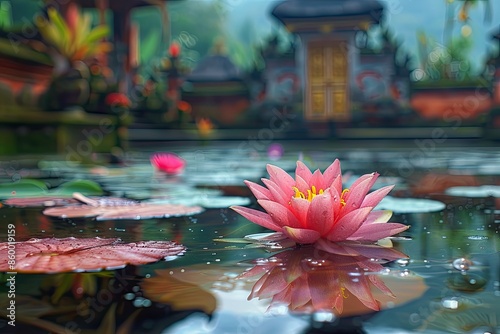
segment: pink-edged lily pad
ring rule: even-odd
[[[205,209],[199,206],[186,206],[178,204],[162,204],[144,203],[123,199],[104,198],[94,199],[89,198],[77,193],[73,196],[80,201],[86,203],[81,205],[69,205],[61,207],[48,208],[42,212],[46,215],[65,218],[96,217],[97,220],[132,219],[166,218],[176,216],[193,215],[201,212]]]
[[[30,207],[51,206],[59,206],[71,204],[76,204],[80,202],[75,199],[70,197],[52,196],[41,196],[39,197],[15,198],[11,198],[3,201],[3,203],[10,206],[19,207]]]
[[[181,254],[185,251],[185,247],[170,241],[143,241],[132,243],[124,243],[118,238],[71,238],[59,238],[31,239],[23,242],[9,243],[0,243],[0,272],[45,273],[76,272],[83,272],[115,269],[130,265],[139,265],[156,262],[164,258]],[[8,263],[8,253],[10,249],[15,249],[15,264]]]

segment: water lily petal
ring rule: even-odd
[[[368,277],[371,283],[386,295],[387,295],[394,298],[396,297],[392,291],[387,287],[381,278],[375,275],[369,275]]]
[[[309,185],[302,177],[298,176],[296,176],[296,181],[295,186],[298,190],[304,194],[307,194],[307,190],[310,190]]]
[[[370,212],[370,213],[363,224],[364,225],[383,223],[387,223],[392,216],[392,211],[388,210],[377,210]]]
[[[303,222],[306,222],[308,210],[311,203],[307,199],[297,198],[292,198],[290,201],[291,209],[294,214],[297,218],[298,219]]]
[[[367,206],[372,207],[374,207],[379,204],[382,199],[394,188],[394,185],[390,185],[392,186],[387,186],[374,191],[368,194],[364,199],[361,205],[363,207]]]
[[[332,229],[334,221],[334,213],[332,199],[329,192],[319,195],[318,195],[312,200],[308,210],[307,216],[306,227],[309,229],[317,231],[322,235],[323,235]]]
[[[346,193],[346,195],[344,199],[346,203],[344,210],[344,214],[352,211],[360,207],[365,197],[370,189],[373,185],[376,179],[378,174],[368,174],[359,178],[358,180],[363,179],[362,181],[350,187],[350,191]]]
[[[271,305],[278,304],[282,305],[280,304],[290,305],[291,308],[292,298],[292,289],[293,291],[292,285],[288,285],[287,287],[273,296],[269,307],[271,307]]]
[[[330,189],[335,189],[338,195],[340,200],[340,195],[341,195],[343,190],[342,187],[343,183],[342,179],[342,175],[340,175],[336,177],[330,187]],[[339,199],[339,203],[340,205],[340,201]]]
[[[290,285],[290,306],[291,310],[295,310],[306,305],[311,299],[311,296],[307,279],[307,276],[301,276],[303,277],[298,277],[294,283],[294,286]]]
[[[308,275],[308,282],[311,298],[312,305],[315,310],[322,310],[331,309],[333,304],[337,304],[337,297],[341,295],[341,288],[338,279],[333,271],[311,271]]]
[[[300,228],[304,226],[303,225],[288,208],[279,203],[273,201],[265,200],[258,200],[258,203],[266,210],[270,217],[273,221],[275,225],[282,227],[284,226],[288,226],[296,228]]]
[[[378,173],[374,172],[375,173],[365,174],[363,175],[354,181],[350,187],[350,189],[355,189],[363,182],[368,179],[372,179],[374,178],[376,179],[372,181],[375,182],[379,175]]]
[[[350,240],[377,241],[378,240],[404,231],[410,227],[410,226],[405,225],[397,223],[381,223],[379,224],[363,224],[358,230],[348,237],[349,241]]]
[[[371,207],[366,207],[357,209],[356,209],[345,215],[341,219],[336,222],[331,231],[328,232],[327,239],[333,241],[341,241],[346,239],[359,229],[362,224],[372,209]]]
[[[299,176],[309,184],[309,181],[312,175],[311,171],[310,170],[305,164],[300,161],[297,161],[297,165],[295,174],[297,175],[295,176]]]
[[[281,227],[276,224],[267,213],[245,207],[237,206],[229,207],[241,215],[254,223],[269,229],[276,231],[281,231]]]
[[[287,173],[282,169],[276,166],[268,164],[267,166],[267,170],[270,176],[271,181],[278,185],[285,193],[290,198],[293,194],[293,190],[292,188],[295,184],[295,180]]]
[[[323,190],[327,188],[329,186],[325,185],[325,184],[323,176],[319,169],[317,169],[312,175],[310,181],[309,179],[309,183],[310,187],[314,186],[319,193],[320,188],[322,190]]]
[[[287,196],[284,192],[277,184],[270,180],[266,179],[263,178],[262,181],[269,190],[272,196],[272,200],[273,200],[283,205],[287,205],[289,201],[290,196]]]
[[[313,243],[318,240],[321,236],[319,232],[313,230],[298,228],[293,228],[288,226],[284,226],[282,230],[282,232],[290,238],[294,240],[298,243],[305,244],[309,244]]]
[[[359,276],[357,280],[353,280],[348,276],[346,272],[340,272],[338,276],[346,276],[345,278],[340,280],[345,283],[346,289],[359,299],[365,306],[376,311],[380,310],[380,306],[372,294],[371,290],[367,276],[363,275]]]
[[[324,181],[326,185],[325,187],[329,187],[338,176],[341,175],[341,169],[340,162],[337,158],[323,173]]]
[[[332,205],[334,212],[336,212],[338,213],[341,206],[341,193],[339,193],[336,186],[332,185],[332,187],[328,188],[330,195]],[[342,186],[342,184],[340,184],[340,189]],[[335,217],[338,218],[340,217]]]
[[[272,195],[268,189],[260,185],[250,181],[244,180],[245,184],[249,187],[252,192],[257,199],[272,199]]]
[[[270,298],[288,287],[288,283],[285,278],[285,271],[281,270],[272,270],[267,274],[262,277],[266,278],[264,282],[258,291],[258,295],[259,299],[263,299]],[[251,292],[254,293],[254,291]]]

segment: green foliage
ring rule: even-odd
[[[140,51],[140,59],[141,63],[148,63],[155,58],[159,54],[161,42],[161,33],[157,30],[153,30],[146,38],[141,44]]]
[[[88,13],[82,14],[75,7],[65,20],[55,8],[47,9],[48,19],[38,15],[36,22],[37,27],[45,42],[56,49],[60,54],[71,61],[82,60],[111,50],[111,44],[101,40],[108,35],[110,31],[108,26],[100,25],[92,28],[92,18]]]
[[[11,27],[12,26],[11,7],[9,2],[7,1],[0,1],[0,29],[7,29]]]
[[[211,52],[214,40],[220,37],[227,38],[224,28],[224,22],[226,18],[226,14],[223,5],[220,1],[184,1],[186,2],[172,3],[170,6],[170,16],[172,21],[171,25],[172,29],[171,33],[172,39],[178,41],[181,46],[181,57],[182,65],[193,68],[198,60]]]

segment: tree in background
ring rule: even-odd
[[[445,79],[458,80],[462,80],[470,78],[474,76],[471,70],[471,64],[469,58],[469,54],[473,47],[473,32],[470,23],[469,11],[480,4],[482,4],[485,11],[484,18],[485,22],[491,21],[492,11],[490,0],[444,0],[446,4],[445,21],[443,32],[443,39],[441,43],[428,37],[424,31],[418,31],[417,34],[420,62],[420,75],[419,80],[440,80]]]

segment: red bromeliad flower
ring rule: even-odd
[[[375,206],[392,190],[393,186],[387,186],[367,194],[380,174],[376,173],[363,175],[353,183],[349,189],[342,189],[342,177],[339,159],[334,161],[322,174],[318,169],[313,174],[304,163],[298,161],[294,179],[281,168],[271,165],[267,165],[267,170],[270,175],[270,179],[261,179],[266,188],[250,181],[244,181],[267,213],[245,207],[235,206],[231,208],[253,222],[267,228],[284,234],[298,243],[305,244],[313,243],[321,238],[333,241],[355,240],[364,241],[375,241],[395,234],[405,230],[409,227],[398,223],[387,223],[393,213],[389,211],[372,211]]]
[[[175,41],[173,42],[172,42],[169,48],[169,54],[172,56],[170,57],[176,58],[180,55],[181,49],[181,47],[179,43]]]
[[[151,164],[159,170],[171,175],[175,175],[180,173],[184,170],[185,166],[185,160],[181,158],[175,154],[171,153],[156,153],[150,157]]]
[[[121,93],[110,93],[106,96],[105,101],[105,102],[108,106],[125,107],[130,107],[131,103],[128,97],[125,95]]]

